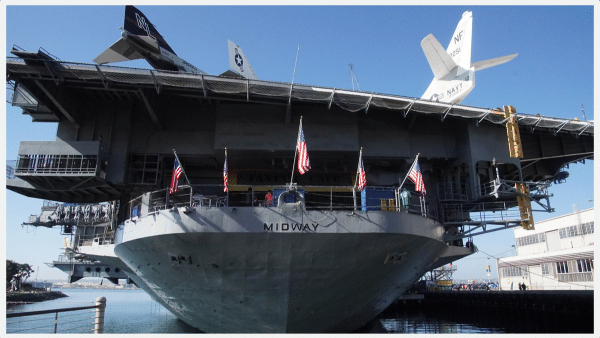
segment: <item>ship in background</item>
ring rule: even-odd
[[[521,114],[508,105],[502,110],[464,106],[430,100],[295,84],[270,82],[236,76],[218,76],[161,69],[166,61],[155,61],[156,70],[133,69],[61,62],[44,52],[13,50],[17,58],[7,58],[7,79],[15,90],[12,101],[37,122],[58,122],[56,141],[21,141],[13,178],[7,180],[7,188],[27,196],[68,203],[48,206],[29,224],[60,227],[63,233],[73,235],[68,247],[83,268],[68,270],[72,280],[89,275],[117,279],[124,275],[185,322],[206,332],[346,332],[354,330],[381,312],[426,272],[475,252],[474,235],[519,226],[532,230],[531,202],[550,210],[547,188],[551,182],[563,178],[561,170],[567,164],[593,158],[593,123]],[[310,156],[311,169],[289,185],[300,117]],[[412,196],[404,206],[399,185],[410,171],[416,154],[428,194]],[[362,192],[355,191],[359,150],[362,146],[368,185]],[[168,193],[176,156],[186,174],[177,192]],[[223,175],[227,147],[228,191],[224,191]],[[270,190],[274,196],[272,205],[264,197]]]

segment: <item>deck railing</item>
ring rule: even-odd
[[[288,188],[284,185],[270,186],[263,185],[259,186],[241,185],[229,186],[229,192],[223,192],[223,185],[181,185],[176,193],[170,195],[168,189],[154,191],[131,200],[128,205],[129,219],[134,221],[141,215],[143,203],[147,203],[149,213],[176,207],[204,207],[208,208],[215,207],[266,207],[277,206],[278,196]],[[294,187],[304,198],[304,205],[307,210],[315,210],[332,211],[336,210],[357,211],[362,209],[361,200],[361,193],[353,190],[352,186],[296,186]],[[407,206],[402,206],[392,187],[386,188],[390,194],[389,198],[385,198],[381,204],[377,201],[377,206],[370,206],[368,210],[395,211],[403,211],[439,220],[438,203],[436,198],[414,194]],[[273,198],[270,202],[266,198],[267,192],[271,192]]]
[[[42,155],[38,154],[31,154],[29,155],[19,155],[15,170],[15,175],[83,175],[96,174],[98,170],[98,155],[68,155],[46,154]]]
[[[105,232],[101,233],[85,235],[79,235],[77,241],[77,247],[82,246],[101,245],[114,244],[114,232]]]
[[[15,160],[7,160],[6,163],[6,178],[9,179],[13,179],[14,177],[17,161]]]
[[[53,333],[66,332],[76,333],[73,330],[89,327],[93,333],[104,333],[104,317],[106,305],[106,297],[98,297],[95,302],[95,305],[89,306],[55,309],[25,312],[10,312],[6,314],[7,322],[7,334],[16,333],[51,333],[53,328]],[[89,309],[93,309],[94,317],[81,317],[90,315]],[[43,315],[54,314],[52,323],[52,317],[45,316]],[[59,327],[59,313],[63,314],[60,318],[60,330]],[[94,319],[93,322],[87,320]]]

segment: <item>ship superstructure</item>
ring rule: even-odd
[[[115,224],[103,249],[82,242],[77,253],[118,268],[181,319],[206,332],[339,332],[353,330],[379,313],[427,271],[475,252],[471,236],[510,227],[534,228],[531,204],[550,210],[547,188],[552,181],[562,179],[561,168],[570,163],[593,158],[593,123],[522,114],[507,106],[502,110],[454,105],[413,98],[303,85],[165,71],[101,66],[57,61],[44,52],[14,51],[18,58],[7,58],[7,79],[16,91],[12,102],[38,122],[59,122],[56,141],[21,141],[13,178],[7,180],[7,188],[27,196],[69,203],[86,204],[113,201]],[[427,191],[426,196],[413,195],[408,207],[402,208],[398,188],[417,154]],[[310,151],[311,170],[289,183],[300,115]],[[173,196],[168,193],[175,148],[188,179]],[[360,147],[369,184],[362,194],[353,190]],[[224,192],[222,177],[225,147],[228,151],[229,192]],[[275,194],[273,205],[267,205],[264,196],[270,190]]]

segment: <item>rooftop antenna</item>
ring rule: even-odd
[[[289,97],[287,106],[286,113],[285,123],[288,124],[291,122],[291,102],[293,87],[295,76],[296,69],[300,45],[298,44],[297,54],[296,56],[293,74],[292,81],[290,87]]]
[[[581,104],[582,109],[581,109],[583,116],[584,120],[587,121],[585,113],[583,104]]]
[[[358,88],[359,92],[361,90],[357,79],[353,69],[353,64],[349,64],[350,69],[348,82],[351,82],[352,84],[352,90],[354,90],[354,84],[356,81],[356,84]]]
[[[293,86],[295,75],[297,63],[298,58],[299,50],[300,45],[298,43],[297,53],[295,61],[294,70],[293,72],[292,83],[291,83]],[[290,97],[290,102],[291,100],[291,95]]]

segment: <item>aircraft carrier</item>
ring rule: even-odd
[[[553,182],[566,179],[565,165],[593,158],[593,123],[517,113],[514,107],[495,109],[464,106],[393,95],[219,76],[75,63],[56,60],[47,53],[13,49],[14,57],[6,57],[7,80],[14,90],[11,102],[36,122],[58,122],[56,141],[21,141],[13,178],[7,179],[7,188],[20,194],[65,203],[47,205],[40,216],[29,220],[30,225],[59,226],[64,234],[73,234],[72,257],[89,265],[69,270],[72,280],[87,276],[103,276],[115,282],[124,275],[185,322],[205,332],[351,332],[381,312],[427,271],[474,253],[473,235],[518,226],[533,228],[532,204],[550,211],[547,188]],[[414,193],[408,206],[401,206],[398,188],[417,155],[428,194],[421,196]],[[313,168],[289,184],[300,116]],[[170,195],[168,189],[175,159],[174,148],[186,174],[177,193]],[[354,189],[359,152],[362,147],[368,186],[361,194]],[[229,192],[223,189],[224,148],[228,151]],[[272,206],[264,197],[269,190],[275,196]]]

